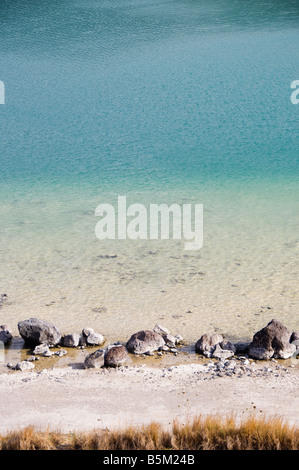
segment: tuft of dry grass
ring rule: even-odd
[[[14,431],[0,437],[0,450],[139,450],[299,450],[299,429],[286,423],[280,418],[258,418],[253,415],[240,423],[232,416],[224,418],[215,416],[197,417],[191,422],[185,424],[174,422],[171,429],[167,430],[160,424],[154,422],[146,426],[138,427],[131,426],[121,430],[95,430],[91,432],[78,432],[65,434],[53,431],[39,431],[30,426],[18,431]]]

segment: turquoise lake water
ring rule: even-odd
[[[247,2],[225,0],[70,0],[20,1],[2,0],[0,6],[0,80],[5,83],[5,105],[0,105],[0,184],[1,256],[0,293],[7,293],[8,300],[0,311],[0,323],[8,323],[17,334],[17,321],[33,316],[50,319],[65,331],[77,331],[86,326],[94,327],[112,340],[124,340],[138,329],[151,328],[158,322],[191,341],[208,331],[219,331],[232,338],[247,338],[273,318],[279,319],[292,329],[298,329],[299,179],[299,106],[291,103],[291,83],[299,78],[299,4],[297,0],[254,0]],[[184,240],[97,240],[95,209],[101,203],[115,204],[118,195],[126,195],[129,203],[202,203],[204,208],[204,244],[199,251],[184,251]]]

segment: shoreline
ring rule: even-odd
[[[29,425],[41,430],[47,429],[58,430],[62,432],[123,428],[127,426],[148,424],[153,421],[168,427],[175,420],[187,423],[197,415],[220,415],[224,417],[232,414],[238,419],[244,419],[254,412],[259,417],[270,417],[279,416],[292,425],[299,425],[299,369],[284,366],[268,361],[247,365],[242,375],[227,374],[228,370],[219,371],[216,361],[210,361],[205,364],[183,364],[176,366],[157,368],[146,365],[131,365],[118,368],[88,369],[76,369],[58,368],[1,374],[0,389],[0,401],[3,405],[0,428],[1,434],[14,430],[21,429]]]
[[[71,334],[62,337],[54,325],[34,318],[19,324],[22,338],[12,337],[10,346],[5,347],[0,368],[0,402],[2,406],[0,434],[30,426],[41,430],[50,429],[61,432],[88,431],[99,429],[115,429],[149,424],[153,421],[167,427],[176,420],[180,422],[190,422],[197,416],[218,415],[224,418],[232,414],[238,421],[253,414],[267,418],[279,417],[293,425],[299,426],[299,366],[296,352],[298,332],[292,332],[275,319],[255,334],[249,346],[243,343],[232,344],[218,334],[204,334],[195,344],[184,342],[180,335],[172,336],[167,329],[157,324],[152,331],[144,330],[132,335],[124,347],[120,342],[112,344],[90,328],[82,329],[82,336]],[[5,354],[9,351],[14,352],[21,357],[24,369],[7,363]],[[41,350],[23,341],[28,336],[28,340],[35,338],[34,334],[44,341]],[[109,365],[105,360],[113,350],[116,367]],[[98,361],[92,364],[85,360],[95,353]],[[104,341],[105,347],[90,343],[95,340]],[[10,334],[9,329],[3,325],[2,336]],[[124,362],[116,355],[124,349]],[[55,339],[56,345],[46,346],[51,342],[50,338]],[[71,346],[76,339],[77,346]],[[257,357],[262,353],[263,359]]]

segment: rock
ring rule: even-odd
[[[225,349],[227,350],[222,349],[220,345],[221,344],[217,344],[213,352],[211,357],[219,359],[226,359],[233,356],[234,354],[235,353],[231,350]]]
[[[121,345],[113,345],[107,349],[105,353],[104,361],[104,365],[107,367],[119,367],[121,366],[128,360],[129,356],[125,346]]]
[[[156,324],[153,330],[153,332],[160,334],[163,338],[167,346],[171,348],[174,348],[177,344],[181,343],[183,339],[180,335],[175,335],[177,336],[172,335],[168,329],[158,324]]]
[[[80,336],[79,345],[82,349],[83,348],[86,346],[87,346],[87,337],[85,337],[82,333]]]
[[[7,325],[1,325],[0,328],[0,340],[4,345],[9,343],[12,339],[12,335],[11,330]]]
[[[166,335],[170,335],[170,331],[166,328],[158,324],[156,324],[153,330],[156,333],[160,334],[161,336]]]
[[[25,320],[18,323],[19,332],[24,341],[30,344],[35,345],[41,344],[43,343],[49,345],[56,345],[60,342],[61,336],[59,331],[57,327],[52,324],[51,322],[34,318],[30,318],[29,320]]]
[[[225,367],[228,369],[234,369],[237,365],[236,361],[234,360],[230,360],[232,361],[226,361],[225,363]]]
[[[0,294],[0,308],[2,308],[3,304],[7,301],[7,297],[8,298],[6,294]]]
[[[38,359],[36,356],[30,356],[27,360],[27,361],[32,362]]]
[[[128,341],[126,347],[128,351],[134,354],[144,354],[147,352],[154,352],[166,344],[162,336],[158,333],[148,330],[142,330],[132,335]]]
[[[88,345],[97,346],[97,345],[100,346],[104,344],[105,340],[104,336],[99,333],[92,333],[88,335],[86,339]]]
[[[17,363],[15,367],[16,370],[24,371],[33,369],[35,366],[32,362],[24,360],[24,361]]]
[[[63,357],[61,356],[67,355],[67,351],[64,349],[60,349],[60,350],[55,352],[54,354],[58,356],[59,357]]]
[[[94,330],[93,329],[88,327],[89,328],[84,328],[82,331],[82,336],[86,338],[91,334],[95,333],[94,332]]]
[[[239,343],[235,343],[234,345],[236,349],[236,353],[245,353],[249,350],[248,349],[250,342],[237,342]]]
[[[46,344],[40,344],[35,347],[33,351],[33,354],[38,355],[46,355],[46,356],[50,354],[51,356],[51,352],[48,345]]]
[[[294,331],[291,336],[290,340],[290,344],[291,343],[295,341],[299,341],[299,331]]]
[[[104,366],[104,350],[100,349],[99,349],[94,352],[90,354],[85,358],[84,365],[85,368],[102,368],[100,367]]]
[[[236,348],[234,344],[229,341],[225,340],[223,340],[220,344],[220,348],[221,346],[222,350],[226,350],[231,351],[234,353],[236,353]]]
[[[60,344],[61,343],[63,346],[68,347],[78,347],[80,342],[80,335],[76,333],[71,333],[73,334],[69,334],[62,336]]]
[[[165,334],[167,335],[162,335],[163,338],[166,344],[169,348],[175,348],[176,344],[176,340],[174,336],[170,334]]]
[[[177,344],[181,344],[183,341],[183,337],[179,335],[176,335],[175,338],[175,343]]]
[[[221,343],[223,340],[223,336],[219,334],[211,334],[207,333],[207,334],[202,335],[200,339],[196,342],[195,347],[195,352],[199,354],[202,354],[207,357],[211,357],[211,355],[214,351],[217,344]]]
[[[55,353],[49,349],[49,350],[44,352],[43,355],[45,357],[50,357],[54,355]]]
[[[296,346],[290,343],[292,333],[280,322],[277,320],[273,319],[268,325],[256,333],[255,334],[248,350],[249,356],[255,359],[263,360],[272,358],[285,359],[291,357],[296,350]]]

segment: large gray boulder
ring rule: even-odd
[[[123,365],[128,360],[129,356],[129,355],[125,346],[121,345],[110,345],[112,346],[108,347],[105,353],[104,361],[104,365],[107,367],[119,367]]]
[[[201,354],[207,357],[211,357],[217,345],[219,344],[224,340],[222,335],[218,334],[213,334],[207,333],[203,335],[202,335],[200,339],[196,342],[195,347],[195,352],[199,354]]]
[[[154,352],[165,345],[165,342],[163,338],[160,334],[153,331],[147,330],[141,330],[131,336],[126,345],[128,351],[134,354],[142,354]]]
[[[84,366],[86,369],[91,368],[102,368],[100,367],[104,366],[104,350],[100,349],[99,349],[94,352],[90,354],[86,357],[84,362]]]
[[[1,325],[0,328],[0,340],[3,344],[7,344],[12,340],[12,336],[11,329],[6,325]]]
[[[269,322],[267,326],[263,328],[254,335],[252,341],[249,346],[248,351],[249,356],[255,359],[262,360],[266,360],[271,358],[286,359],[292,356],[296,350],[296,346],[290,342],[292,334],[282,323],[274,319]]]
[[[39,319],[35,318],[30,318],[30,319],[22,321],[18,323],[18,329],[21,336],[25,342],[31,344],[31,345],[46,344],[50,346],[56,346],[60,341],[61,337],[59,329],[55,325],[49,321]]]

